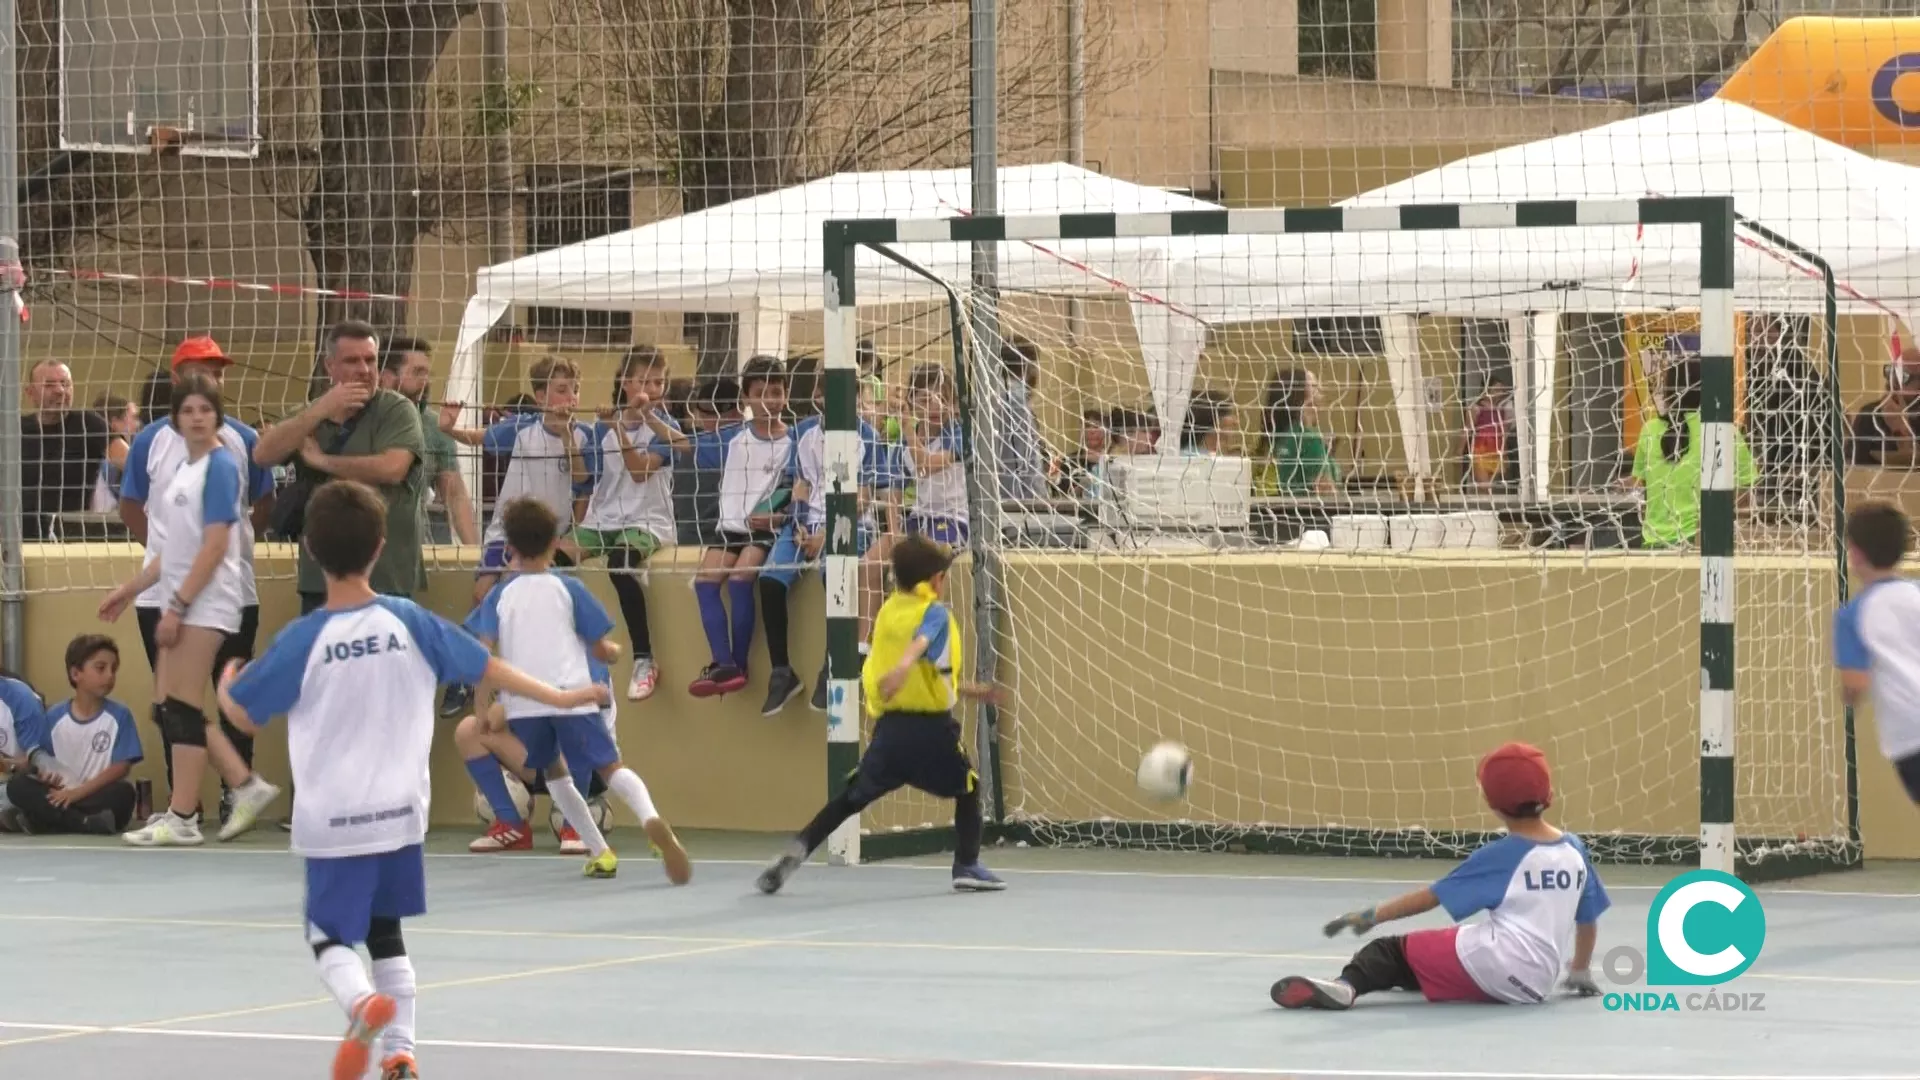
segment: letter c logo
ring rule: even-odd
[[[1684,885],[1668,897],[1658,916],[1658,932],[1660,945],[1668,960],[1687,973],[1704,978],[1714,978],[1724,975],[1745,963],[1747,959],[1736,947],[1729,945],[1709,956],[1693,949],[1686,936],[1684,926],[1687,915],[1699,904],[1710,903],[1735,912],[1747,898],[1746,893],[1723,882],[1710,880],[1699,880]]]
[[[1871,82],[1870,93],[1874,108],[1888,121],[1905,128],[1920,128],[1920,111],[1909,110],[1900,106],[1893,98],[1895,85],[1902,76],[1920,72],[1920,53],[1909,53],[1894,56],[1879,68]]]

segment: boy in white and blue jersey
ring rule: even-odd
[[[401,932],[401,920],[426,912],[423,843],[427,828],[436,689],[443,682],[482,682],[558,709],[598,706],[607,695],[601,686],[560,690],[496,659],[463,630],[407,600],[375,595],[368,577],[385,540],[386,504],[372,488],[350,481],[333,481],[316,490],[309,503],[304,542],[327,578],[326,605],[284,627],[258,662],[230,665],[220,680],[220,700],[238,727],[255,731],[275,714],[286,714],[291,774],[302,795],[293,808],[292,850],[305,858],[307,935],[323,981],[351,1020],[334,1058],[332,1080],[362,1080],[376,1045],[384,1039],[383,1080],[417,1080],[413,1051],[415,976]],[[372,960],[371,978],[353,948],[364,941]]]
[[[468,761],[469,773],[496,811],[508,800],[498,762],[544,774],[547,793],[591,855],[583,871],[590,878],[612,878],[619,861],[606,842],[568,768],[573,765],[600,775],[609,789],[632,809],[652,843],[660,849],[670,880],[679,885],[690,879],[692,868],[671,829],[657,813],[645,784],[622,761],[601,707],[584,706],[557,712],[506,688],[498,688],[507,731],[489,730],[488,757]],[[520,498],[507,505],[503,514],[514,574],[488,594],[471,621],[478,638],[495,646],[504,660],[559,686],[594,685],[604,666],[620,656],[609,614],[575,577],[552,573],[552,556],[558,525],[550,510],[536,500]]]
[[[127,776],[144,755],[132,711],[110,697],[116,685],[120,657],[117,643],[106,635],[84,634],[71,640],[64,658],[74,697],[47,710],[42,746],[33,756],[33,770],[14,773],[6,789],[16,811],[20,831],[37,834],[67,832],[109,836],[125,829],[134,813],[137,796]]]
[[[788,517],[792,483],[792,431],[782,418],[787,406],[787,374],[783,362],[774,357],[755,356],[743,367],[740,384],[744,402],[751,411],[751,419],[727,433],[718,502],[718,541],[704,550],[694,589],[713,661],[689,687],[691,696],[704,698],[736,692],[747,686],[747,658],[755,623],[755,580]],[[786,633],[786,611],[765,611],[769,635]]]
[[[1834,659],[1847,705],[1856,705],[1871,692],[1882,752],[1893,765],[1911,799],[1920,804],[1920,584],[1900,575],[1899,568],[1910,547],[1911,527],[1904,513],[1891,503],[1876,501],[1861,504],[1849,513],[1845,529],[1849,566],[1861,588],[1835,615]]]
[[[1323,928],[1329,938],[1348,928],[1362,936],[1381,923],[1422,914],[1440,906],[1458,923],[1483,910],[1489,917],[1480,922],[1376,938],[1357,952],[1336,980],[1289,975],[1273,985],[1270,997],[1282,1008],[1348,1009],[1361,995],[1394,989],[1421,992],[1427,1000],[1530,1004],[1546,1003],[1560,977],[1567,944],[1572,939],[1571,964],[1563,988],[1584,997],[1599,993],[1588,969],[1597,938],[1597,920],[1611,904],[1581,840],[1546,823],[1541,816],[1551,803],[1551,776],[1543,753],[1517,741],[1500,746],[1481,761],[1477,776],[1486,802],[1507,829],[1507,835],[1484,845],[1442,880],[1382,904],[1338,917]]]
[[[0,672],[0,780],[32,772],[35,755],[44,753],[45,729],[44,702],[31,686],[15,677]],[[0,831],[22,832],[19,815],[14,811],[6,793],[6,785],[0,785]]]
[[[966,450],[960,421],[954,413],[950,381],[945,368],[935,363],[922,363],[910,372],[908,388],[915,415],[906,427],[903,460],[906,473],[914,487],[913,502],[907,518],[907,533],[924,536],[958,551],[967,547],[969,536],[969,509],[966,476]]]

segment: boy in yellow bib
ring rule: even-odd
[[[761,892],[774,894],[839,825],[872,803],[906,785],[938,797],[954,799],[955,854],[952,884],[959,891],[998,891],[1006,884],[979,862],[983,825],[978,778],[961,743],[961,725],[952,713],[961,698],[992,698],[992,689],[956,682],[961,648],[959,625],[941,601],[952,556],[945,546],[917,535],[903,538],[892,549],[891,562],[897,590],[875,615],[869,653],[862,671],[864,698],[876,719],[870,742],[847,787],[830,801],[756,881]]]

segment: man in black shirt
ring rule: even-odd
[[[1850,417],[1848,446],[1850,463],[1855,465],[1910,468],[1916,464],[1915,422],[1920,422],[1920,350],[1910,346],[1903,351],[1902,362],[1887,367],[1888,392]]]
[[[108,428],[105,418],[93,410],[73,410],[74,389],[70,368],[56,360],[43,360],[34,365],[25,393],[37,411],[22,423],[22,477],[24,509],[24,538],[30,541],[47,539],[56,514],[86,510],[97,470],[106,453]]]

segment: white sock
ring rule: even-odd
[[[634,812],[641,825],[659,816],[646,785],[631,768],[621,767],[606,781],[609,789]]]
[[[372,982],[377,991],[392,998],[396,1005],[394,1020],[383,1032],[384,1056],[389,1057],[399,1054],[411,1055],[414,1050],[416,1015],[416,976],[409,957],[404,956],[372,961]]]
[[[341,945],[335,945],[322,951],[316,960],[322,982],[332,994],[345,1013],[351,1017],[354,1005],[374,991],[365,967],[356,951]]]
[[[593,820],[589,807],[570,777],[548,777],[548,794],[567,822],[580,836],[587,845],[591,854],[597,856],[606,850],[608,846],[597,825]]]

